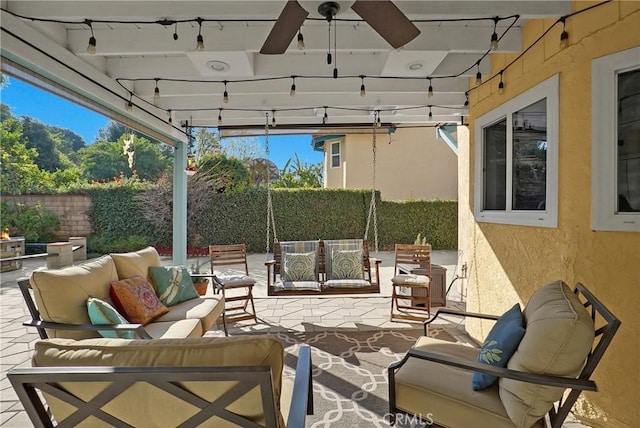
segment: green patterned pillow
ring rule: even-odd
[[[283,270],[281,275],[282,281],[317,281],[316,270],[316,252],[310,252],[306,253],[282,253],[282,264]]]
[[[159,299],[167,306],[171,306],[184,301],[199,297],[191,278],[186,268],[178,266],[174,267],[153,266],[149,268]]]
[[[363,252],[362,248],[355,250],[333,250],[332,255],[332,266],[331,279],[364,279]]]

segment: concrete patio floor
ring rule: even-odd
[[[295,297],[267,297],[267,273],[265,264],[266,254],[250,254],[248,258],[250,275],[258,281],[253,289],[259,322],[245,321],[229,324],[230,335],[252,332],[301,331],[316,331],[344,329],[366,330],[412,328],[420,327],[421,323],[389,321],[391,286],[394,256],[393,252],[379,252],[376,256],[382,260],[380,267],[381,293],[373,295],[346,295],[322,297],[305,296]],[[39,338],[36,331],[22,326],[22,322],[29,319],[27,309],[16,282],[17,278],[30,275],[34,270],[46,267],[46,259],[35,259],[24,262],[21,270],[2,273],[0,277],[0,427],[25,427],[32,426],[6,376],[7,371],[14,367],[29,367],[33,345]],[[443,266],[447,269],[445,285],[452,285],[447,297],[447,307],[461,309],[465,308],[464,279],[453,280],[460,269],[456,266],[457,251],[433,251],[432,262]],[[449,333],[459,341],[473,343],[466,334],[462,320],[457,317],[442,317],[434,322],[444,326]],[[567,422],[564,426],[568,428],[576,428],[584,426],[574,422]],[[190,258],[188,263],[205,262],[204,258]],[[171,257],[162,257],[163,265],[171,265]],[[208,272],[208,264],[204,263],[202,270]],[[213,293],[210,286],[208,292]]]

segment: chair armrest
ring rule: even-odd
[[[28,327],[43,328],[55,330],[86,331],[93,331],[104,330],[120,332],[125,331],[133,331],[142,339],[152,339],[152,337],[147,333],[142,324],[118,324],[104,325],[82,324],[69,324],[36,320],[31,320],[33,321],[24,322],[23,325]]]
[[[518,381],[542,385],[564,388],[569,388],[575,390],[598,391],[597,387],[594,381],[586,379],[571,378],[513,370],[505,368],[493,366],[476,362],[415,349],[411,349],[402,360],[389,366],[389,371],[394,370],[400,367],[411,358],[416,358],[463,369],[485,373],[499,377],[511,379]]]
[[[369,257],[370,264],[371,263],[375,263],[373,264],[379,265],[382,261],[381,259],[373,257]]]
[[[494,315],[460,311],[442,308],[438,310],[431,318],[423,322],[424,335],[427,335],[427,331],[429,324],[436,320],[440,314],[446,314],[459,316],[464,317],[478,318],[482,319],[491,320],[498,320],[500,316]]]
[[[302,345],[299,350],[298,359],[290,409],[286,426],[289,428],[303,428],[305,424],[306,415],[312,415],[313,413],[312,373],[311,368],[311,353],[309,345]]]
[[[265,262],[265,266],[270,267],[268,266],[275,265],[276,261],[275,259],[270,259],[266,261]]]

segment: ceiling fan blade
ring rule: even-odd
[[[420,30],[416,27],[392,1],[374,1],[358,0],[350,7],[362,18],[381,36],[394,48],[402,47],[420,34]]]
[[[289,45],[308,15],[308,12],[300,6],[298,2],[294,0],[289,0],[282,11],[262,47],[260,51],[261,54],[284,54]]]

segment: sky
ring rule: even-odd
[[[45,91],[25,83],[16,78],[10,77],[9,82],[0,92],[0,100],[9,106],[14,116],[29,116],[43,123],[69,129],[83,137],[87,144],[92,144],[98,134],[98,130],[106,125],[111,120],[104,116]],[[295,135],[291,136],[270,136],[270,158],[281,170],[290,158],[294,158],[296,153],[302,162],[309,163],[318,163],[323,161],[323,153],[312,150],[310,135]],[[264,144],[264,138],[259,138],[260,143]]]

